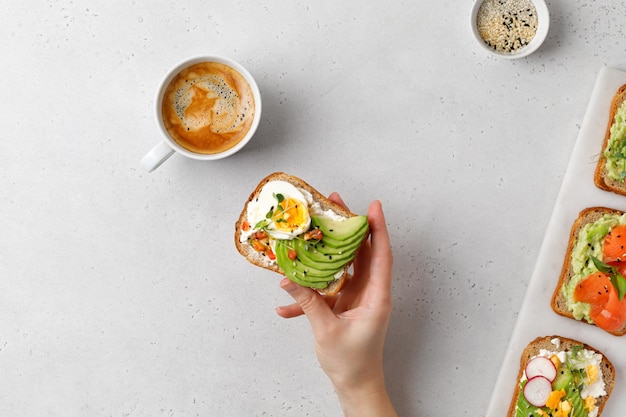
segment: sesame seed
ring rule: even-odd
[[[477,26],[480,35],[488,46],[496,51],[504,53],[514,53],[530,43],[537,31],[538,21],[535,7],[531,0],[485,0],[479,8],[477,16]]]

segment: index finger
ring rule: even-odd
[[[371,281],[382,291],[381,294],[389,294],[391,291],[391,287],[393,263],[393,256],[385,218],[381,202],[378,199],[370,204],[368,211],[368,217],[370,225],[371,241],[371,254],[370,273],[372,277]]]
[[[328,198],[333,202],[339,205],[344,208],[344,209],[349,210],[349,209],[339,194],[340,193],[334,192],[332,192],[329,196]]]

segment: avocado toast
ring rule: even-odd
[[[608,358],[596,349],[579,341],[559,336],[537,337],[527,345],[522,353],[515,387],[507,416],[512,417],[599,417],[615,385],[615,368]]]
[[[626,233],[626,215],[623,211],[602,207],[590,207],[580,212],[572,227],[560,278],[552,296],[551,307],[559,315],[593,324],[614,335],[619,336],[626,334],[626,299],[624,295],[626,288]]]
[[[626,84],[620,87],[613,97],[610,108],[608,123],[604,138],[600,155],[594,176],[594,181],[596,186],[606,191],[610,191],[622,195],[626,195],[626,91]]]
[[[367,216],[355,214],[325,197],[311,186],[299,178],[282,172],[276,172],[264,178],[250,195],[235,225],[235,244],[239,252],[251,263],[284,275],[291,280],[301,285],[313,288],[322,294],[331,295],[337,294],[343,287],[348,276],[348,270],[354,260],[359,249],[370,233]]]

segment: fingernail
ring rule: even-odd
[[[294,292],[297,288],[296,284],[287,278],[284,278],[280,283],[280,287],[286,291],[290,293]]]

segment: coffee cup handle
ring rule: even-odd
[[[153,171],[157,168],[171,156],[175,151],[166,141],[162,141],[153,148],[142,158],[141,163],[142,167],[149,172]]]

